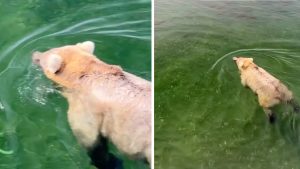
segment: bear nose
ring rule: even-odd
[[[40,57],[41,53],[39,52],[34,52],[32,56],[32,59],[33,63],[39,65],[40,61]]]

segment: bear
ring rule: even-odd
[[[47,77],[61,87],[61,92],[68,102],[68,110],[67,115],[69,124],[72,131],[80,144],[87,149],[94,165],[99,168],[113,168],[110,166],[106,166],[103,156],[103,151],[107,151],[107,143],[106,139],[110,141],[123,153],[130,157],[140,159],[144,159],[151,165],[151,151],[152,141],[151,134],[152,130],[151,91],[151,82],[134,75],[123,70],[120,66],[108,64],[100,60],[94,55],[95,42],[90,41],[86,41],[81,43],[54,48],[44,52],[35,51],[32,55],[33,63],[39,66]]]
[[[253,58],[239,57],[233,57],[234,62],[235,61],[240,73],[241,82],[243,86],[248,87],[258,96],[258,100],[259,104],[264,110],[270,122],[271,123],[275,122],[275,116],[274,112],[272,112],[271,108],[281,103],[287,103],[293,106],[295,112],[299,111],[299,107],[293,97],[293,93],[279,80],[266,71],[262,68],[258,66],[253,62]]]

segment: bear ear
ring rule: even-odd
[[[62,57],[60,55],[54,54],[50,54],[47,62],[47,66],[46,68],[48,72],[49,70],[49,72],[54,74],[58,72],[60,69],[62,65],[63,61]]]
[[[246,60],[243,62],[242,68],[245,69],[249,67],[249,65],[253,63],[253,58],[250,58]]]
[[[86,42],[78,43],[75,45],[77,46],[84,50],[85,51],[91,53],[89,54],[93,54],[95,47],[95,46],[94,42],[90,41],[84,41]]]

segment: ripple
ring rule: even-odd
[[[12,150],[8,150],[0,149],[0,153],[5,155],[9,155],[13,154],[13,151]],[[0,132],[0,140],[1,138],[2,137],[4,136],[4,132]]]
[[[4,106],[0,101],[0,110],[3,111],[4,110]]]
[[[86,29],[83,29],[81,30],[82,32],[91,31],[97,30],[105,28],[111,28],[109,29],[116,28],[122,26],[129,26],[137,24],[145,23],[149,23],[151,21],[149,20],[139,20],[135,21],[128,21],[120,23],[105,25],[106,26],[92,27],[92,26]]]
[[[11,150],[6,150],[0,149],[0,153],[5,155],[9,155],[13,154],[13,151]]]
[[[214,69],[217,65],[220,62],[226,58],[230,56],[235,56],[239,53],[248,52],[254,51],[252,52],[268,51],[276,53],[282,53],[288,51],[288,49],[264,49],[258,48],[256,49],[241,49],[234,51],[231,52],[226,54],[221,57],[213,64],[209,70],[210,71]],[[270,57],[272,57],[271,55]]]
[[[34,102],[42,105],[46,105],[48,102],[48,95],[53,93],[57,93],[59,91],[55,90],[55,89],[51,83],[47,81],[45,83],[45,78],[37,67],[35,65],[35,69],[31,69],[29,73],[23,78],[21,78],[18,82],[18,86],[17,90],[19,94],[20,98],[24,103],[29,102]]]

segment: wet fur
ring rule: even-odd
[[[235,57],[233,59],[235,60],[240,72],[241,76],[241,82],[243,86],[248,87],[258,96],[258,100],[260,105],[264,110],[268,118],[271,123],[275,122],[276,118],[275,114],[271,110],[272,107],[281,103],[287,103],[293,106],[295,110],[299,109],[298,105],[293,98],[292,92],[288,90],[288,88],[276,78],[262,68],[253,63],[253,58]]]
[[[59,48],[55,48],[43,53],[38,53],[33,56],[34,61],[41,66],[46,76],[50,79],[58,84],[63,88],[62,92],[63,96],[67,98],[69,104],[68,119],[72,130],[79,142],[91,152],[93,152],[93,148],[97,147],[100,133],[101,138],[106,138],[113,142],[120,151],[133,158],[146,158],[149,163],[151,163],[151,87],[150,82],[124,71],[119,66],[106,64],[98,59],[92,54],[75,45],[70,45]],[[63,61],[60,65],[60,68],[52,72],[47,69],[47,62],[53,53],[61,56]],[[94,153],[90,153],[94,162],[96,159]]]

